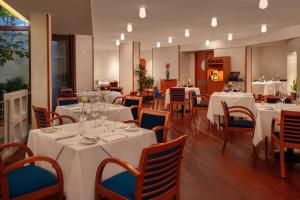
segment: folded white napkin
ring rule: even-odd
[[[56,141],[69,138],[75,137],[77,134],[72,134],[74,133],[70,134],[63,134],[57,137],[55,137],[55,139]]]
[[[124,139],[122,138],[127,138],[127,136],[126,135],[116,134],[117,135],[113,135],[101,138],[101,140],[105,141],[106,142],[111,142],[117,140]]]

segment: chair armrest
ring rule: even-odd
[[[251,110],[245,107],[241,106],[231,106],[233,107],[229,107],[228,110],[231,111],[233,109],[239,109],[244,111],[247,112],[254,117],[254,115]]]
[[[130,106],[131,109],[136,109],[134,108],[142,109],[142,107],[137,105]]]
[[[139,125],[139,121],[137,120],[127,120],[122,122],[127,124],[128,123],[136,123],[134,124]]]
[[[156,126],[151,129],[155,132],[155,133],[160,130],[163,130],[163,140],[162,138],[163,142],[162,140],[163,143],[167,142],[167,135],[169,128],[162,126]]]
[[[3,170],[4,173],[6,174],[16,170],[22,167],[27,164],[36,162],[37,161],[41,161],[46,162],[52,165],[52,166],[55,170],[59,181],[63,181],[63,174],[61,169],[58,163],[54,160],[48,157],[40,156],[33,156],[26,159],[24,159],[16,163],[15,163],[8,167]],[[63,186],[63,182],[61,182],[62,184]]]
[[[156,126],[151,129],[155,132],[156,132],[160,130],[164,130],[164,126]]]
[[[233,113],[242,113],[246,115],[253,121],[254,125],[255,128],[255,125],[256,121],[254,116],[247,112],[243,110],[232,110],[234,111],[229,111],[228,114]]]
[[[53,116],[60,116],[58,113],[50,111],[47,112],[47,113]]]
[[[202,98],[208,102],[209,102],[209,98],[205,95],[197,95],[195,96],[191,96],[192,99],[198,98]]]
[[[0,145],[0,151],[2,151],[7,148],[13,147],[17,147],[21,149],[27,153],[29,157],[32,157],[33,155],[33,153],[30,148],[25,145],[26,144],[18,143],[6,143],[8,144],[4,144]]]
[[[107,164],[114,164],[118,165],[123,168],[127,170],[128,172],[137,177],[140,176],[141,173],[135,168],[129,164],[125,161],[118,158],[117,158],[111,157],[113,158],[108,158],[102,161],[98,167],[96,175],[96,180],[95,185],[96,189],[98,185],[101,181],[102,183],[102,176],[104,169],[105,168]]]
[[[69,119],[72,123],[76,123],[76,121],[73,117],[66,115],[60,115],[60,116],[50,119],[50,123],[51,123],[56,120],[59,120],[59,125],[63,125],[63,119],[66,118],[64,119]]]
[[[117,102],[117,100],[122,99],[121,101],[122,102],[117,104],[122,104],[124,100],[124,97],[117,97],[113,100],[112,104],[116,104]]]

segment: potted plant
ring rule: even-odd
[[[145,77],[144,84],[145,88],[149,91],[149,89],[153,87],[154,81],[154,77],[152,76],[148,75]]]
[[[145,79],[146,75],[146,70],[144,65],[143,65],[140,64],[136,66],[135,70],[135,74],[138,78],[137,80],[139,87],[138,92],[139,90],[140,94],[142,93]]]
[[[297,95],[297,78],[295,77],[292,82],[291,87],[290,85],[291,91],[292,92],[290,92],[293,99],[296,99]]]

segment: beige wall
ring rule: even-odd
[[[77,92],[82,91],[89,91],[93,90],[94,83],[93,78],[93,52],[94,54],[93,47],[93,36],[87,35],[76,35],[75,37],[76,53],[75,51],[76,57],[76,90]]]
[[[180,53],[180,81],[187,82],[188,79],[191,79],[191,84],[195,85],[195,53],[193,52],[184,52]]]
[[[219,49],[214,50],[214,55],[215,57],[224,56],[230,56],[231,58],[231,71],[234,72],[240,72],[240,78],[245,79],[245,62],[246,52],[245,47],[235,47],[231,48]]]
[[[170,63],[170,79],[178,79],[179,77],[179,67],[180,63],[179,62],[180,50],[180,46],[172,46],[170,47],[165,47],[157,48],[153,49],[153,68],[152,66],[153,71],[153,75],[155,78],[155,85],[159,86],[160,88],[160,79],[165,79],[166,77],[166,71],[165,67],[167,63]]]
[[[95,49],[94,52],[94,80],[102,80],[115,81],[113,80],[119,81],[119,51],[117,50],[99,50]]]
[[[279,42],[281,43],[268,44],[270,45],[254,47],[252,49],[252,78],[253,80],[258,79],[262,76],[264,76],[266,80],[271,80],[272,78],[276,78],[277,74],[282,78],[286,79],[287,77],[287,53],[288,49],[287,42]]]

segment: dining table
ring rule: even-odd
[[[267,137],[269,138],[271,135],[271,131],[272,119],[275,118],[279,118],[282,110],[295,111],[299,111],[300,113],[300,105],[296,104],[288,104],[278,103],[274,104],[264,103],[256,103],[256,109],[255,113],[256,117],[256,125],[253,139],[253,143],[255,146],[257,145]],[[275,129],[279,130],[279,126],[276,126]]]
[[[99,165],[104,159],[111,157],[117,157],[127,161],[131,166],[138,168],[140,158],[143,148],[157,143],[155,133],[151,130],[141,128],[119,122],[106,121],[104,125],[96,127],[94,121],[86,121],[84,124],[76,123],[41,129],[34,129],[30,131],[28,142],[28,146],[36,156],[47,156],[57,161],[62,169],[64,181],[64,193],[67,200],[95,200],[95,182],[96,172]],[[104,169],[103,180],[111,177],[125,170],[115,165],[110,164]],[[55,172],[50,165],[38,161],[37,165],[54,173]]]
[[[207,117],[212,124],[217,124],[215,125],[219,126],[219,121],[221,116],[224,116],[224,114],[221,102],[222,102],[222,100],[226,102],[229,107],[234,106],[242,106],[247,108],[254,113],[255,109],[255,100],[254,96],[250,93],[240,92],[215,92],[211,95],[210,99],[207,113]],[[235,113],[231,116],[240,117],[245,117],[245,114]]]
[[[108,116],[108,120],[113,121],[121,122],[129,120],[133,120],[132,112],[130,107],[127,107],[122,105],[116,104],[112,104],[101,102],[90,102],[88,103],[81,103],[69,105],[57,106],[55,112],[59,114],[60,115],[67,115],[73,117],[77,122],[79,121],[80,113],[84,110],[86,114],[87,118],[87,120],[93,120],[97,118],[98,118],[99,106],[105,106],[107,110]]]
[[[188,99],[189,97],[189,91],[195,91],[196,95],[200,95],[200,89],[196,87],[184,87],[185,89],[185,96],[186,94],[185,98]],[[168,108],[168,106],[170,103],[170,89],[167,89],[165,95],[165,108]],[[200,103],[201,99],[202,98],[197,98],[197,103]]]
[[[260,82],[258,81],[254,81],[256,82],[252,82],[252,92],[253,94],[258,96],[259,95],[267,96],[269,95],[273,96],[277,94],[276,93],[284,92],[288,89],[287,82],[285,81],[264,81]]]
[[[81,96],[86,96],[88,97],[90,101],[95,101],[97,98],[104,102],[109,103],[113,103],[113,102],[117,97],[121,97],[123,95],[120,92],[114,91],[100,90],[96,90],[98,91],[88,91],[80,92],[76,93],[79,98],[83,97]]]

